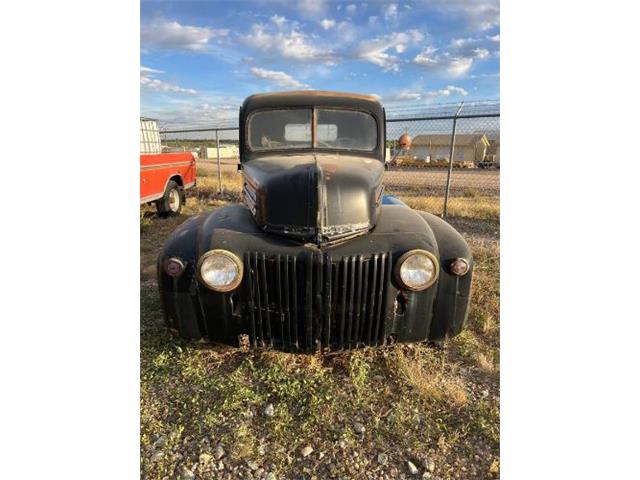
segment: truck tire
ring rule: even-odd
[[[174,181],[172,180],[168,182],[166,189],[162,198],[156,201],[156,205],[158,212],[161,217],[176,216],[180,214],[185,198],[183,188]]]

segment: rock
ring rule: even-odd
[[[201,465],[206,467],[209,464],[213,457],[210,454],[206,453],[202,453],[199,457],[199,462]]]
[[[487,389],[483,390],[482,390],[481,394],[483,398],[485,398],[489,396],[489,390],[485,390]]]
[[[153,448],[159,448],[163,447],[166,443],[166,437],[164,436],[158,436],[154,442],[153,443]]]
[[[358,422],[355,422],[353,426],[355,433],[359,435],[363,435],[365,432],[365,426]]]
[[[184,466],[183,466],[180,472],[180,480],[195,480],[196,476],[195,475],[191,470]]]
[[[424,480],[432,479],[433,478],[431,473],[427,471],[425,471],[422,475],[421,479],[422,478]]]
[[[276,480],[276,475],[272,472],[270,472],[266,475],[265,480]]]
[[[435,462],[431,459],[429,458],[425,460],[425,467],[428,472],[433,473],[435,470]]]
[[[161,451],[157,451],[159,452],[155,452],[151,457],[151,460],[155,462],[161,460],[164,455],[165,454]]]
[[[324,458],[325,456],[325,452],[320,452],[318,456],[318,457],[320,460]]]
[[[214,458],[217,460],[219,460],[225,456],[225,451],[222,446],[218,445],[214,450]]]
[[[259,468],[259,465],[255,462],[250,460],[246,462],[248,467],[252,470],[255,471]]]
[[[224,470],[225,467],[223,462],[221,461],[219,461],[217,467],[218,471],[220,471]]]
[[[413,475],[417,474],[419,471],[415,464],[410,461],[407,461],[407,465],[409,472]]]
[[[341,439],[338,443],[339,447],[343,449],[345,449],[347,445],[345,440],[343,439]]]
[[[313,448],[310,446],[305,446],[301,451],[301,453],[303,457],[307,457],[309,455],[313,452]]]
[[[381,454],[378,454],[377,460],[380,465],[386,465],[388,462],[388,455],[384,453],[379,453]]]
[[[275,412],[275,410],[273,404],[269,403],[265,408],[264,411],[264,415],[268,417],[273,417]]]

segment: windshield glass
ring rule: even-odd
[[[312,148],[311,122],[312,110],[299,108],[295,109],[259,111],[250,116],[248,134],[249,145],[253,151]],[[317,109],[316,147],[347,150],[370,151],[375,150],[377,143],[377,129],[375,120],[371,114],[356,111],[333,109]]]
[[[312,113],[311,109],[289,109],[287,110],[277,110],[259,111],[250,116],[249,131],[249,140],[251,149],[257,151],[281,149],[311,148],[311,121]]]
[[[317,109],[317,147],[321,148],[325,148],[366,151],[371,151],[375,149],[377,142],[377,132],[376,123],[374,119],[370,114],[362,112],[346,110]]]

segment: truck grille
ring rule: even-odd
[[[250,324],[250,341],[255,346],[270,346],[292,351],[343,350],[369,345],[377,345],[385,342],[386,292],[390,281],[391,257],[390,253],[381,253],[333,258],[329,255],[306,252],[298,256],[282,255],[267,255],[263,253],[252,252],[245,254],[246,290],[245,303]]]

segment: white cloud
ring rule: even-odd
[[[409,44],[414,44],[422,40],[424,37],[418,30],[410,30],[406,32],[394,32],[390,34],[361,42],[358,47],[356,54],[358,58],[368,61],[382,67],[386,71],[399,71],[399,59],[394,55],[386,52],[392,48],[397,53],[403,53]]]
[[[354,25],[346,21],[342,21],[337,25],[336,30],[338,34],[339,39],[342,44],[351,43],[355,39],[357,35],[357,31]]]
[[[391,22],[396,22],[398,19],[398,5],[394,3],[392,3],[388,5],[383,9],[383,16],[386,21]]]
[[[474,38],[461,38],[453,39],[451,43],[452,50],[450,54],[456,57],[471,58],[477,60],[482,60],[488,58],[492,55],[497,55],[499,51],[499,35],[494,36],[489,36]]]
[[[195,102],[191,99],[182,101],[172,102],[167,105],[158,107],[146,108],[141,113],[145,116],[158,119],[162,128],[185,128],[189,127],[194,128],[218,126],[226,126],[237,125],[238,113],[238,105],[242,102],[243,98],[230,98],[226,95],[223,97],[210,99],[206,102]],[[225,134],[221,132],[223,140]]]
[[[450,44],[452,49],[456,49],[461,53],[467,56],[472,56],[473,52],[483,48],[489,53],[499,47],[495,44],[499,43],[499,35],[493,36],[460,38],[453,38]]]
[[[308,37],[299,31],[294,29],[287,33],[282,31],[270,32],[262,25],[253,25],[250,31],[245,38],[245,43],[255,49],[265,52],[276,52],[285,58],[301,61],[320,61],[331,62],[334,57],[333,52],[329,49],[310,43]]]
[[[198,92],[193,89],[185,88],[154,78],[156,74],[164,73],[162,71],[140,65],[140,86],[146,89],[168,93],[182,93],[194,95]]]
[[[499,17],[500,13],[499,0],[422,0],[421,3],[427,8],[432,8],[450,15],[456,18],[462,18],[470,30],[487,30],[499,25]]]
[[[213,38],[227,36],[229,29],[214,29],[185,25],[172,21],[161,18],[155,18],[149,22],[141,24],[141,48],[144,50],[183,50],[197,52],[207,50],[209,40]]]
[[[470,38],[456,38],[452,39],[451,44],[452,48],[461,48],[467,45],[478,42],[480,40],[479,39],[468,37]]]
[[[325,0],[298,0],[294,2],[299,12],[304,16],[309,18],[313,18],[324,13],[327,8]]]
[[[352,14],[356,13],[358,7],[354,4],[350,4],[346,6],[345,9],[347,13]]]
[[[276,14],[270,17],[270,20],[279,27],[282,27],[286,21],[286,19],[284,16],[280,16]]]
[[[414,89],[416,90],[405,89],[390,95],[385,95],[382,99],[386,102],[392,103],[401,102],[415,102],[432,100],[438,98],[449,97],[453,95],[467,96],[468,92],[463,88],[451,85],[444,88],[435,90],[430,90]]]
[[[451,85],[446,87],[445,88],[438,91],[436,91],[442,95],[447,96],[448,96],[452,94],[458,94],[462,96],[467,96],[469,92],[464,89],[464,88],[452,86]]]
[[[459,77],[465,75],[471,68],[473,64],[473,58],[465,57],[453,57],[451,58],[446,58],[444,67],[448,74],[453,77]]]
[[[322,27],[324,30],[328,30],[336,25],[336,24],[335,20],[329,19],[323,19],[320,23]]]
[[[475,48],[474,50],[473,48],[473,53],[474,57],[479,59],[483,59],[487,58],[490,54],[490,53],[487,49],[483,48]]]
[[[140,65],[140,71],[141,75],[146,75],[153,76],[150,74],[157,73],[163,73],[163,71]]]
[[[473,46],[481,41],[481,39],[463,38],[452,40],[453,49],[438,55],[436,47],[427,47],[414,57],[413,62],[426,68],[439,71],[451,77],[459,77],[468,73],[473,66],[475,60],[482,60],[488,58],[492,53],[486,48]]]
[[[304,88],[309,86],[298,81],[291,76],[285,73],[285,72],[268,70],[261,68],[255,67],[251,67],[250,72],[255,76],[259,78],[267,80],[277,85],[285,87],[289,87]]]
[[[412,62],[428,69],[438,71],[451,77],[459,77],[464,75],[469,72],[473,65],[473,57],[451,56],[448,52],[441,55],[436,54],[436,50],[432,47],[428,47],[414,57]]]

